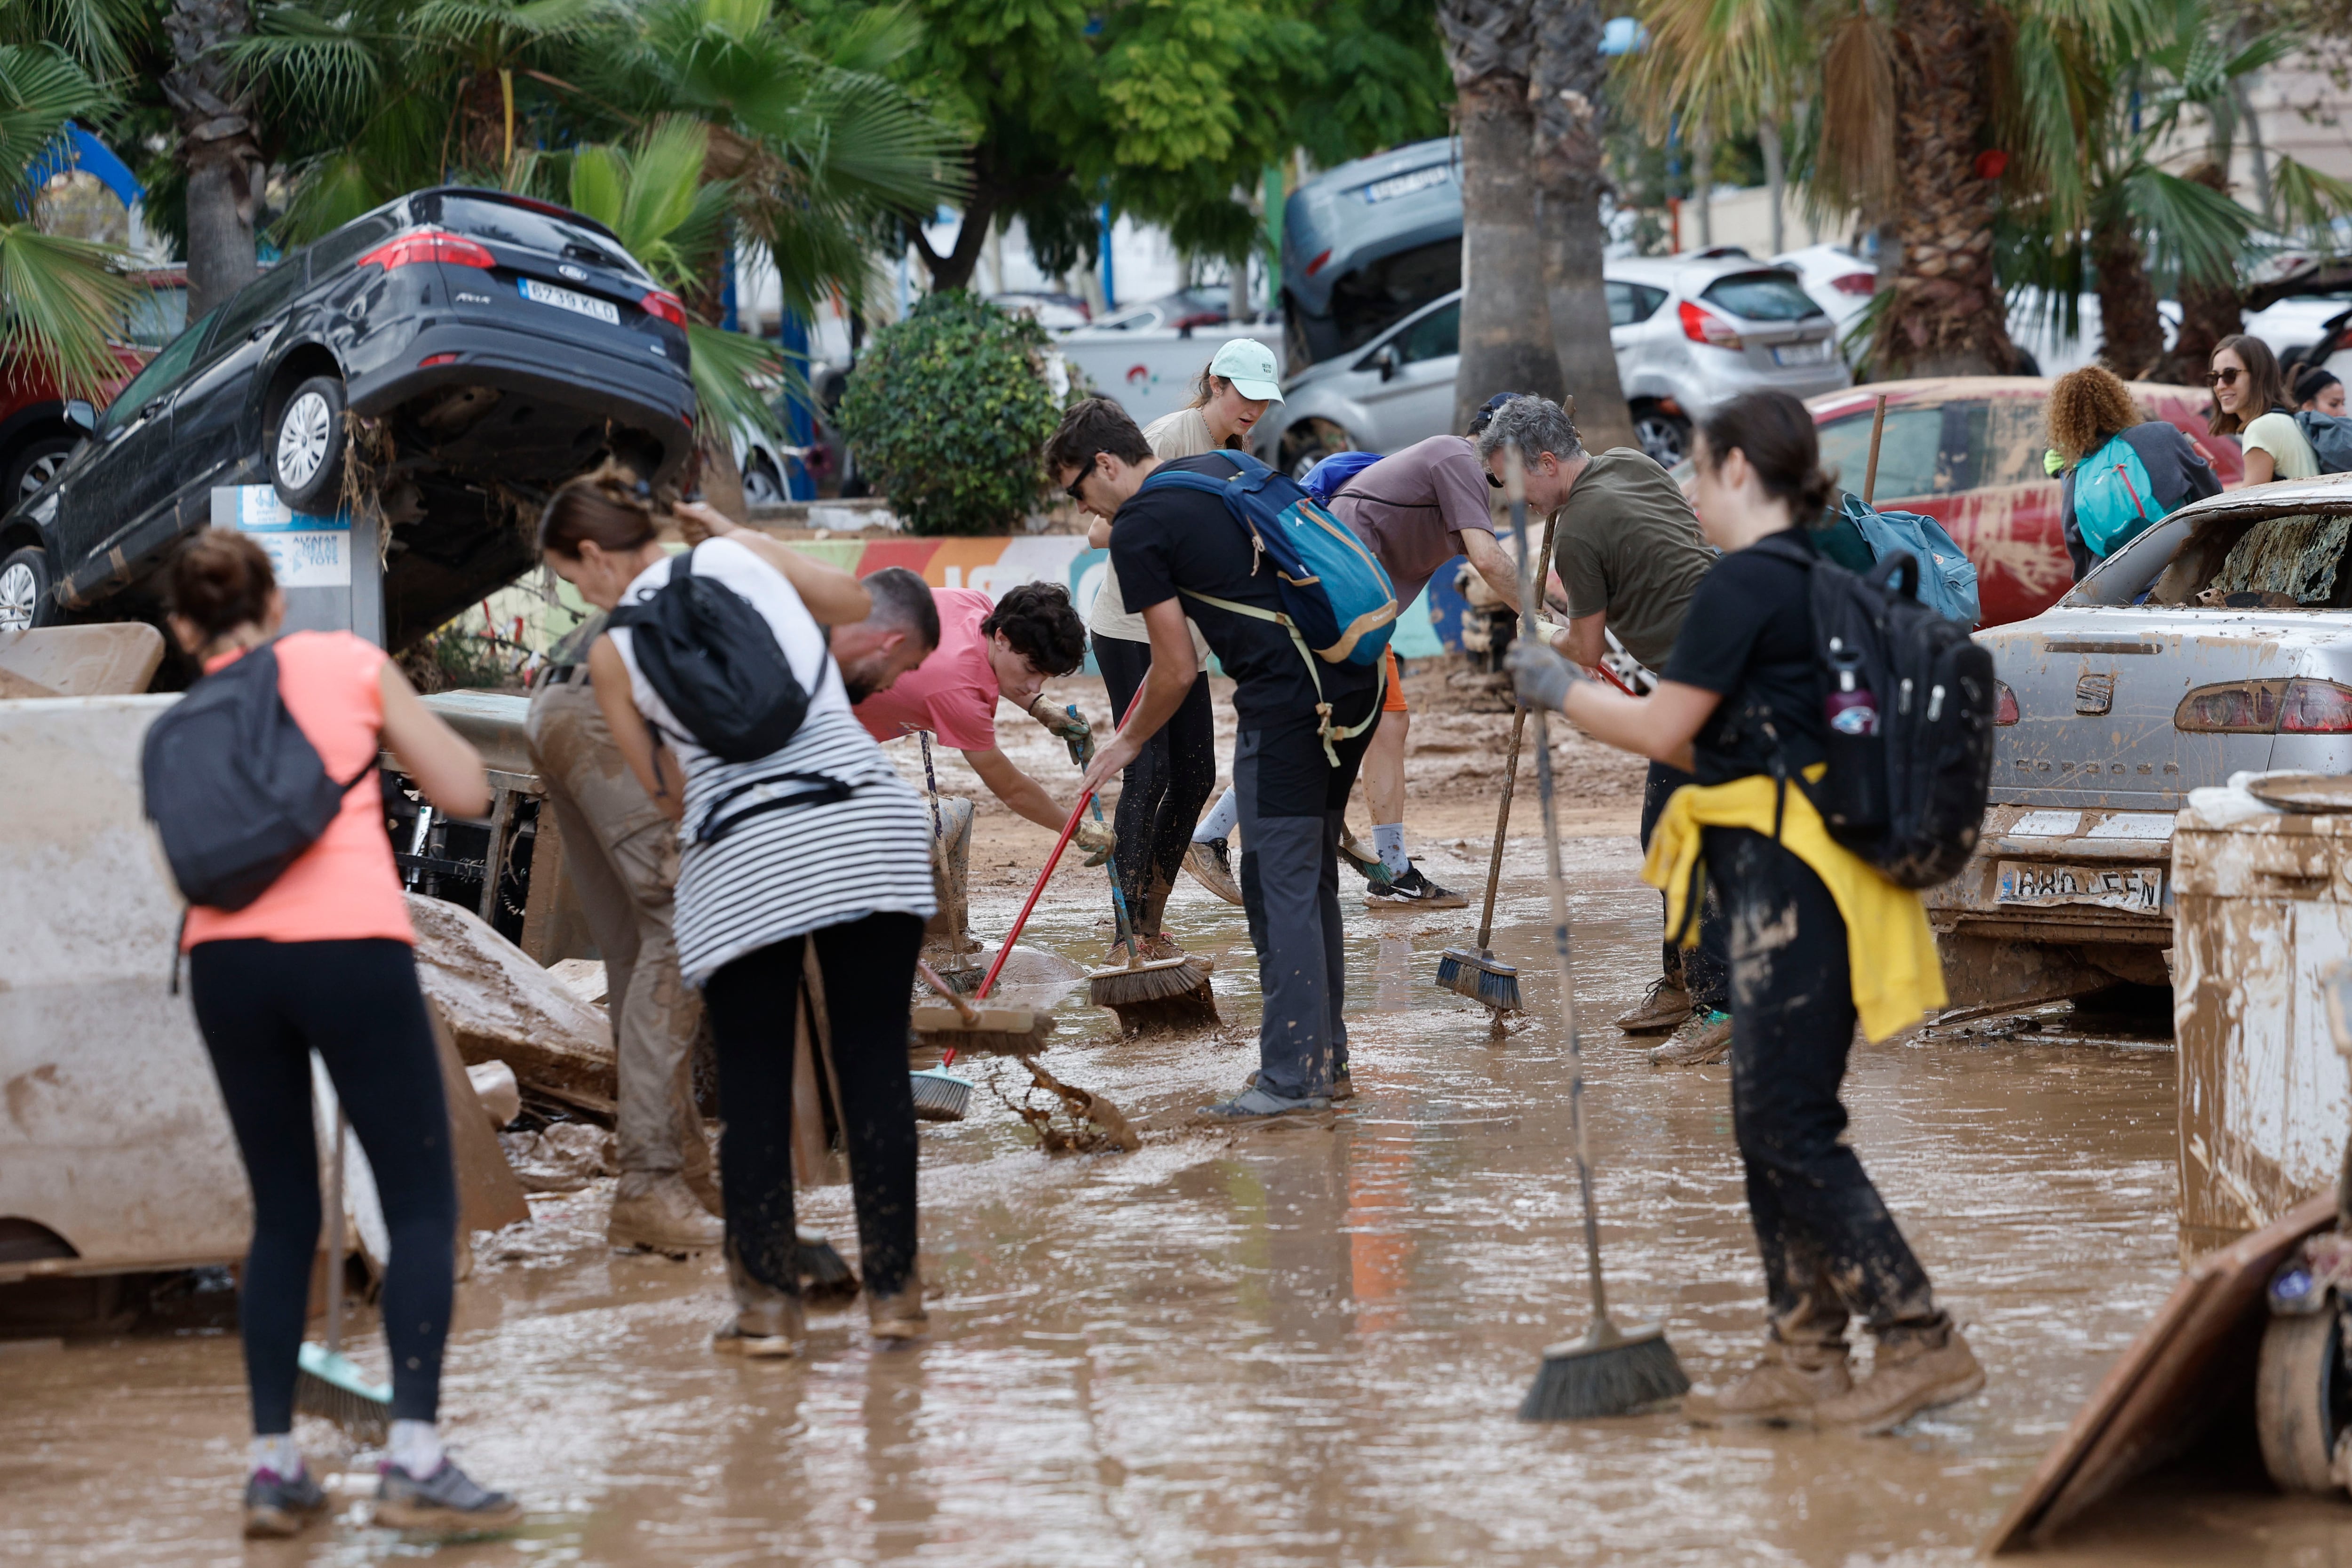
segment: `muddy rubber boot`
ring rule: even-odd
[[[1817,1425],[1846,1428],[1864,1435],[1884,1435],[1922,1411],[1958,1402],[1980,1391],[1985,1382],[1984,1371],[1956,1326],[1947,1326],[1940,1344],[1927,1333],[1906,1334],[1894,1340],[1881,1338],[1872,1374],[1846,1394],[1814,1406]]]
[[[1662,976],[1652,984],[1642,1004],[1613,1021],[1619,1030],[1631,1034],[1656,1033],[1671,1030],[1684,1023],[1692,1014],[1692,999],[1686,991],[1672,978]]]
[[[1846,1394],[1853,1385],[1843,1344],[1789,1346],[1776,1339],[1768,1341],[1763,1354],[1744,1376],[1719,1390],[1696,1392],[1685,1398],[1684,1412],[1695,1426],[1712,1427],[1739,1425],[1809,1425],[1820,1402]]]
[[[787,1359],[798,1354],[805,1340],[804,1315],[801,1298],[753,1278],[742,1264],[731,1239],[724,1248],[728,1274],[737,1310],[733,1318],[712,1335],[714,1353],[740,1355],[759,1359]]]
[[[607,1241],[616,1247],[636,1247],[676,1256],[713,1249],[724,1242],[724,1226],[678,1174],[667,1173],[654,1175],[637,1174],[622,1178],[608,1220]]]
[[[1696,1026],[1650,1050],[1649,1058],[1654,1067],[1685,1067],[1712,1065],[1724,1061],[1731,1051],[1733,1026],[1729,1015],[1715,1013],[1699,1021]]]
[[[900,1290],[885,1296],[868,1291],[869,1332],[879,1340],[902,1341],[914,1339],[928,1331],[929,1324],[923,1299],[923,1289],[919,1271],[911,1270]]]
[[[251,1473],[244,1491],[244,1536],[248,1539],[284,1539],[296,1535],[329,1506],[329,1499],[306,1468],[290,1479],[268,1469]]]

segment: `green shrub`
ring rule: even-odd
[[[1001,533],[1015,531],[1040,498],[1044,481],[1039,458],[1060,416],[1060,403],[1045,379],[1042,356],[1048,336],[1032,318],[1009,314],[962,289],[932,294],[871,340],[849,379],[839,410],[840,426],[862,468],[911,532],[927,535]]]

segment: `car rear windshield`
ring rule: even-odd
[[[415,215],[420,221],[436,224],[457,233],[561,256],[637,276],[647,275],[616,241],[584,226],[547,213],[499,201],[448,195],[429,195],[417,198]]]
[[[1826,313],[1793,278],[1780,271],[1763,270],[1732,275],[1715,281],[1700,297],[1737,316],[1754,321],[1795,321]]]

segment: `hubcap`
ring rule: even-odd
[[[275,456],[278,478],[289,487],[298,489],[309,484],[325,462],[331,442],[331,415],[327,400],[318,392],[304,393],[289,406],[282,420]]]
[[[1685,455],[1681,432],[1671,420],[1656,416],[1649,416],[1636,420],[1636,435],[1646,453],[1663,466],[1670,468],[1680,462]]]
[[[782,496],[776,480],[763,463],[751,468],[742,478],[746,501],[754,504],[769,504],[781,500]]]
[[[0,630],[13,631],[29,629],[33,625],[37,606],[38,579],[31,566],[19,561],[0,571]]]
[[[30,499],[51,481],[62,468],[70,454],[66,452],[52,452],[37,457],[27,468],[21,481],[18,501]]]

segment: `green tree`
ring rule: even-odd
[[[11,216],[0,224],[0,358],[37,364],[71,390],[89,394],[121,371],[109,343],[136,290],[118,268],[123,258],[110,247],[43,232],[29,216],[37,190],[31,174],[33,163],[51,149],[69,119],[102,119],[113,105],[110,97],[65,50],[43,45],[0,45],[0,211]]]

